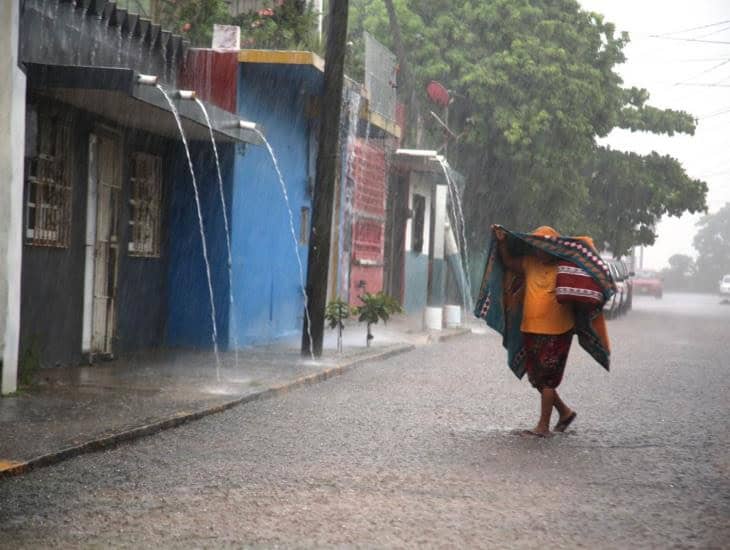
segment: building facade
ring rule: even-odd
[[[25,131],[20,324],[20,360],[34,360],[42,366],[70,365],[165,346],[212,347],[213,317],[225,337],[228,313],[225,236],[216,165],[206,119],[199,105],[177,90],[177,72],[186,52],[181,39],[106,2],[93,2],[85,11],[68,2],[37,2],[25,1],[20,20],[20,57],[27,74],[27,102],[24,106]],[[240,129],[237,115],[204,103],[210,117],[218,144],[224,193],[230,195],[234,152],[252,137]],[[214,295],[211,303],[206,265],[201,251],[205,241]],[[176,120],[176,112],[189,145],[194,179]],[[180,328],[195,324],[195,332]]]
[[[324,64],[322,59],[310,52],[253,50],[218,52],[211,50],[193,50],[183,77],[185,83],[216,104],[228,107],[233,106],[242,119],[256,121],[265,133],[274,159],[265,145],[248,147],[245,152],[237,151],[233,161],[233,183],[231,205],[231,241],[233,253],[233,304],[228,320],[229,344],[241,347],[283,341],[299,341],[304,315],[304,290],[311,223],[311,205],[316,165],[317,139]]]

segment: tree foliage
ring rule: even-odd
[[[616,128],[669,134],[694,132],[695,120],[686,112],[657,109],[647,104],[649,96],[645,89],[624,88],[615,67],[626,60],[623,51],[630,38],[599,14],[583,11],[576,0],[430,0],[393,0],[418,89],[422,91],[430,80],[438,80],[451,91],[450,126],[462,138],[448,149],[453,165],[467,177],[466,202],[471,239],[481,244],[491,221],[524,228],[550,223],[565,232],[593,229],[616,250],[626,251],[633,244],[653,241],[655,224],[661,215],[704,209],[704,184],[688,178],[677,161],[654,153],[645,158],[597,147],[596,140]],[[381,0],[352,0],[351,7],[352,48],[347,69],[357,75],[362,69],[360,35],[366,29],[387,45],[393,47],[386,11]],[[638,227],[631,226],[619,235],[611,232],[618,220],[610,216],[627,208],[633,215],[625,217],[630,225],[639,217]],[[440,146],[443,131],[426,115],[424,122],[432,143]],[[642,204],[632,204],[629,196],[602,187],[610,184],[615,189],[631,189],[631,196],[642,198]],[[596,222],[595,209],[603,213],[600,224]],[[606,204],[600,202],[604,195],[611,201]],[[631,170],[640,167],[640,178]],[[638,215],[644,206],[649,212]]]
[[[362,301],[362,305],[355,308],[355,313],[358,317],[358,321],[366,323],[367,328],[366,339],[367,346],[369,346],[373,336],[371,330],[372,325],[378,323],[380,319],[386,324],[392,315],[404,312],[401,305],[395,298],[381,291],[376,293],[365,293],[358,298]]]
[[[223,0],[146,0],[150,17],[167,29],[180,34],[190,40],[193,46],[210,47],[212,38],[214,24],[226,24],[230,22],[230,17],[227,3]]]
[[[692,257],[684,254],[675,254],[668,259],[669,267],[663,271],[664,285],[666,289],[684,291],[693,290],[694,286],[694,278],[696,275],[696,263]]]
[[[315,12],[311,4],[307,5],[303,0],[285,0],[277,3],[271,2],[269,7],[242,14],[233,19],[233,23],[241,27],[241,34],[242,46],[269,49],[292,49],[316,51],[321,54],[322,46],[316,31],[316,21],[319,14]]]
[[[270,49],[305,49],[320,52],[321,45],[316,32],[316,14],[311,6],[304,0],[271,0],[262,3],[262,8],[233,17],[229,13],[226,0],[118,0],[120,6],[151,19],[165,28],[186,37],[195,46],[210,47],[214,24],[233,24],[241,27],[242,46]]]
[[[697,263],[698,281],[703,290],[716,290],[718,282],[724,274],[730,274],[730,203],[727,204],[714,214],[704,216],[698,224],[699,229],[694,239],[694,246],[698,253]]]
[[[704,181],[689,178],[678,161],[674,158],[653,153],[645,156],[599,147],[593,157],[588,183],[588,197],[586,210],[590,215],[580,224],[592,235],[597,242],[617,255],[627,254],[633,245],[651,245],[655,242],[654,225],[663,215],[680,216],[685,210],[694,213],[704,210],[707,187]]]

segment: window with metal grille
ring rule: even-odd
[[[69,246],[71,221],[72,197],[72,179],[70,175],[70,141],[71,135],[69,121],[59,114],[39,110],[30,105],[27,112],[25,157],[26,165],[26,242],[31,245],[63,248]]]
[[[412,231],[412,251],[418,253],[423,253],[424,239],[425,214],[426,204],[426,197],[418,194],[413,194],[413,208]]]
[[[144,257],[160,257],[161,203],[161,161],[160,157],[144,153],[133,153],[132,158],[131,190],[130,203],[130,218],[129,222],[131,235],[128,246],[129,255]]]
[[[309,240],[309,216],[310,212],[308,207],[301,207],[300,224],[300,232],[299,243],[303,245],[308,244]]]

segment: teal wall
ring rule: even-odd
[[[428,256],[407,251],[405,254],[405,291],[404,308],[408,314],[417,314],[423,311],[427,304],[428,276]]]

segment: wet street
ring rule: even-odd
[[[575,345],[560,394],[579,414],[568,433],[544,440],[521,437],[513,431],[533,426],[538,412],[537,394],[508,371],[498,337],[491,333],[475,334],[360,367],[346,375],[272,399],[253,403],[102,453],[88,455],[0,482],[0,547],[298,547],[348,546],[371,547],[583,547],[616,548],[724,547],[730,539],[730,309],[713,296],[666,295],[664,299],[639,298],[631,314],[608,323],[613,345],[613,371],[608,374]]]

